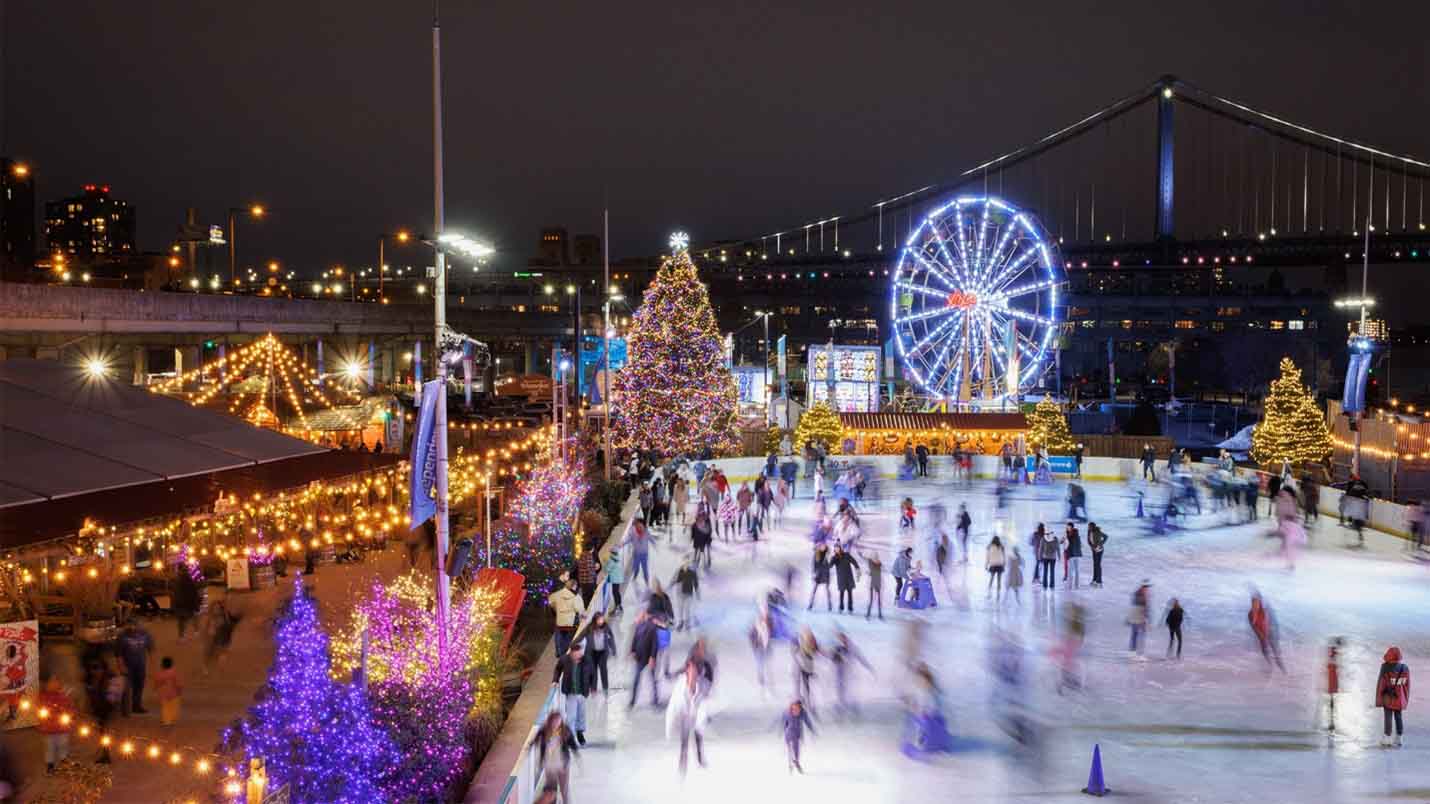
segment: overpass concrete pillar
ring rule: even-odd
[[[201,351],[200,346],[175,346],[175,371],[180,377],[189,372],[196,372],[201,366]],[[186,389],[190,383],[184,382],[180,387]]]
[[[389,345],[381,351],[379,358],[379,366],[380,382],[384,384],[395,384],[397,379],[396,371],[397,369],[397,360],[396,347]]]
[[[524,352],[523,373],[528,374],[533,374],[537,373],[536,367],[537,363],[537,344],[529,339],[524,345]]]
[[[131,359],[133,371],[132,378],[133,384],[137,386],[145,384],[148,372],[148,352],[146,347],[142,345],[137,345],[132,348],[131,353]]]

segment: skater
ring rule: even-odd
[[[1060,545],[1057,537],[1040,523],[1039,530],[1042,534],[1042,540],[1039,546],[1040,551],[1039,556],[1041,560],[1043,588],[1050,591],[1055,588],[1055,574]]]
[[[1339,652],[1344,640],[1340,637],[1333,637],[1329,643],[1327,654],[1326,679],[1326,687],[1328,707],[1328,732],[1332,733],[1336,732],[1335,723],[1335,706],[1336,696],[1339,691]]]
[[[800,758],[800,752],[805,730],[808,729],[810,735],[815,735],[813,724],[804,708],[801,700],[796,699],[789,706],[782,718],[782,729],[787,750],[787,760],[790,772],[804,773]]]
[[[997,594],[997,601],[1001,603],[1002,583],[1001,577],[1007,561],[1004,549],[999,537],[994,535],[986,551],[985,568],[989,576],[988,589],[984,598]]]
[[[756,616],[749,630],[748,635],[756,668],[757,679],[763,693],[767,686],[767,667],[774,634],[773,616],[767,598],[763,598],[757,602]]]
[[[821,586],[825,589],[827,610],[832,612],[832,600],[829,587],[831,565],[827,546],[821,543],[815,546],[812,561],[812,588],[807,610],[812,610],[818,590]]]
[[[575,579],[571,578],[569,572],[563,572],[559,577],[559,587],[548,596],[548,603],[553,611],[555,619],[555,631],[554,638],[557,657],[564,656],[586,611],[586,607],[579,594],[575,591],[576,585]]]
[[[1132,596],[1130,609],[1127,621],[1130,628],[1129,652],[1134,655],[1140,655],[1146,627],[1149,620],[1150,600],[1150,581],[1144,579]]]
[[[870,619],[871,614],[877,604],[879,619],[883,620],[882,609],[882,587],[883,565],[878,553],[867,554],[861,553],[868,571],[869,587],[868,585],[869,597],[866,609],[866,620]]]
[[[1035,529],[1029,541],[1030,551],[1031,557],[1034,562],[1034,581],[1035,585],[1040,583],[1042,569],[1041,552],[1043,538],[1045,534],[1045,527],[1042,522]]]
[[[549,792],[559,793],[562,804],[566,804],[571,801],[569,780],[571,759],[579,749],[570,729],[565,723],[559,711],[553,711],[548,714],[538,741],[539,765],[544,771],[544,788]]]
[[[586,742],[584,735],[586,727],[586,703],[596,683],[595,669],[590,659],[585,654],[583,642],[578,641],[571,644],[569,651],[557,662],[552,684],[559,689],[562,696],[562,709],[566,722],[574,732],[579,745],[584,746]]]
[[[1079,660],[1086,634],[1086,612],[1080,604],[1072,602],[1066,605],[1066,620],[1062,635],[1056,639],[1052,652],[1055,663],[1059,666],[1060,672],[1059,682],[1056,686],[1056,692],[1060,695],[1066,690],[1078,691],[1082,689]]]
[[[902,599],[902,590],[908,578],[912,562],[912,548],[906,547],[899,552],[894,561],[891,572],[894,578],[896,587],[895,601]]]
[[[646,525],[645,519],[641,516],[637,516],[633,521],[628,533],[620,546],[631,545],[630,583],[634,583],[637,577],[641,577],[647,587],[650,587],[649,568],[649,553],[654,537]]]
[[[1071,588],[1075,590],[1080,587],[1080,560],[1082,556],[1082,544],[1081,537],[1076,527],[1070,522],[1067,529],[1065,553],[1067,557],[1067,570],[1065,574],[1065,587],[1068,582],[1066,577],[1071,576]]]
[[[965,504],[960,503],[958,519],[956,525],[956,531],[960,544],[962,552],[962,562],[966,564],[970,563],[970,558],[968,545],[970,532],[972,521]]]
[[[727,492],[720,497],[718,512],[718,520],[717,531],[726,542],[733,540],[736,528],[736,523],[739,517],[739,509],[732,495]]]
[[[1383,656],[1384,660],[1379,673],[1376,691],[1376,706],[1382,708],[1384,713],[1384,735],[1381,741],[1383,747],[1393,746],[1399,749],[1403,744],[1403,712],[1408,706],[1410,694],[1410,675],[1407,665],[1403,663],[1400,649],[1392,645]],[[1393,723],[1395,727],[1395,735],[1392,743],[1391,728]]]
[[[1155,460],[1156,456],[1155,452],[1149,443],[1144,443],[1141,458],[1143,480],[1156,483]]]
[[[672,495],[676,514],[677,524],[682,525],[686,524],[686,514],[689,498],[689,489],[688,482],[683,475],[677,475],[673,481],[674,488]]]
[[[609,695],[610,690],[608,674],[608,661],[615,655],[615,638],[604,612],[597,612],[583,637],[584,650],[593,668],[592,691],[596,688],[598,682],[604,694]]]
[[[143,714],[147,712],[142,705],[142,696],[149,657],[155,647],[151,634],[134,620],[121,632],[118,641],[118,647],[124,663],[132,712],[136,714]]]
[[[747,527],[749,519],[752,515],[751,507],[754,501],[754,494],[747,483],[742,483],[740,488],[735,497],[738,510],[736,524],[741,527]]]
[[[833,553],[833,557],[830,562],[835,571],[840,601],[840,613],[846,612],[846,598],[849,614],[854,614],[854,592],[860,572],[860,566],[851,553],[836,543]]]
[[[622,593],[622,586],[624,577],[621,556],[621,548],[611,549],[605,565],[606,579],[611,588],[611,600],[614,612],[618,615],[623,612]]]
[[[1023,562],[1019,547],[1015,545],[1006,559],[1005,571],[1006,579],[1005,584],[1020,608],[1021,605],[1020,590],[1023,584],[1022,570]]]
[[[1103,585],[1102,576],[1102,563],[1105,545],[1107,541],[1107,536],[1095,523],[1089,522],[1087,539],[1092,556],[1093,566],[1093,575],[1091,586],[1100,589]]]
[[[816,667],[815,663],[817,658],[823,655],[823,651],[819,645],[811,629],[806,625],[792,644],[795,696],[801,700],[808,702],[808,707],[813,713],[812,682]]]
[[[1169,634],[1169,640],[1166,657],[1171,658],[1173,654],[1173,643],[1176,647],[1176,658],[1180,661],[1181,655],[1183,638],[1182,633],[1182,626],[1185,613],[1177,598],[1172,598],[1165,619]]]
[[[707,572],[711,567],[711,546],[713,542],[713,527],[711,521],[709,508],[701,502],[690,527],[690,536],[693,549],[695,553],[695,565],[699,566],[702,556]]]
[[[577,578],[581,596],[585,605],[590,607],[597,588],[597,578],[599,571],[598,557],[595,549],[588,547],[582,551],[577,561]]]
[[[679,773],[682,777],[686,774],[689,743],[694,738],[697,761],[701,768],[707,767],[703,752],[703,734],[707,718],[705,703],[707,691],[700,679],[700,669],[692,663],[686,666],[683,680],[676,685],[666,709],[666,736],[669,740],[677,730],[680,737],[680,750],[678,766]]]
[[[683,560],[679,569],[671,580],[669,585],[676,590],[676,599],[677,605],[675,619],[675,630],[681,631],[691,626],[694,620],[695,601],[699,598],[699,579],[690,559]]]
[[[635,708],[641,677],[645,672],[649,671],[651,682],[652,705],[659,706],[658,687],[659,674],[656,669],[656,663],[660,650],[659,625],[645,612],[641,612],[637,617],[633,627],[633,634],[629,654],[635,666],[631,687],[631,694],[628,707]]]
[[[901,501],[899,527],[901,533],[910,532],[915,529],[917,511],[911,498],[906,497]]]
[[[919,477],[928,477],[929,448],[920,442],[915,449],[915,453],[917,461]]]
[[[1276,638],[1274,620],[1269,609],[1258,592],[1253,592],[1248,617],[1249,624],[1267,665],[1268,673],[1273,664],[1285,673],[1285,669],[1282,663]]]
[[[828,656],[833,666],[836,694],[836,713],[856,718],[858,713],[857,707],[850,699],[850,684],[849,673],[855,663],[860,664],[872,674],[873,670],[872,666],[849,638],[848,634],[841,629],[837,632],[835,645]]]

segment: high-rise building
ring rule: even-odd
[[[48,247],[53,252],[61,252],[80,258],[105,258],[135,254],[135,210],[128,202],[110,197],[110,186],[87,184],[80,195],[46,203],[44,229]]]
[[[35,257],[35,178],[30,167],[23,163],[0,157],[0,275],[7,279],[20,279],[31,273]]]
[[[542,229],[537,261],[546,265],[555,266],[563,266],[569,264],[569,237],[566,229],[557,227]]]

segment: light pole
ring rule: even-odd
[[[379,291],[378,302],[382,303],[384,296],[384,281],[386,268],[385,259],[385,245],[387,237],[392,236],[399,244],[407,244],[412,236],[406,231],[399,231],[391,235],[386,233],[380,234],[378,238],[379,244],[379,256],[377,268],[379,283]]]
[[[445,308],[446,294],[445,255],[438,247],[434,253],[434,347],[437,354],[437,373],[439,396],[436,402],[435,444],[437,453],[436,480],[436,533],[435,540],[437,591],[437,607],[436,614],[439,636],[439,662],[445,661],[447,637],[446,632],[450,602],[450,582],[444,567],[448,546],[448,473],[446,399],[446,368],[440,350],[446,322]],[[444,235],[443,143],[439,5],[438,0],[434,0],[432,35],[433,149],[434,209],[434,236],[440,241]]]
[[[260,219],[266,215],[267,209],[262,204],[252,204],[246,209],[228,208],[228,232],[230,284],[236,280],[236,225],[239,214],[247,213],[251,218]]]
[[[1373,228],[1372,217],[1368,216],[1365,231],[1361,295],[1358,303],[1360,310],[1357,334],[1359,338],[1366,339],[1368,276],[1368,270],[1371,232]],[[1364,404],[1362,401],[1355,414],[1354,448],[1351,471],[1353,476],[1360,476],[1362,436],[1361,431],[1362,411]]]
[[[603,459],[603,474],[606,481],[611,479],[610,411],[611,405],[609,390],[610,364],[610,306],[614,293],[610,281],[609,246],[609,208],[603,210],[603,286],[606,290],[603,308],[603,362],[601,395],[603,412],[602,433]]]

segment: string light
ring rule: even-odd
[[[1272,382],[1264,404],[1263,421],[1253,430],[1251,457],[1261,465],[1272,465],[1287,462],[1294,464],[1319,462],[1332,450],[1332,440],[1324,418],[1313,397],[1302,383],[1300,370],[1289,357],[1283,357],[1280,363],[1281,376]]]

